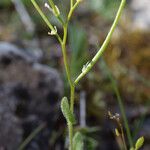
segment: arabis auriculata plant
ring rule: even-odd
[[[73,131],[73,126],[76,122],[74,115],[74,106],[75,88],[79,82],[93,67],[102,55],[106,49],[109,43],[113,33],[116,27],[122,12],[125,5],[126,0],[121,0],[121,2],[117,13],[113,23],[109,32],[101,47],[97,52],[91,61],[90,61],[85,65],[84,66],[80,73],[74,81],[71,76],[66,47],[68,34],[68,26],[73,13],[82,1],[83,0],[70,0],[70,8],[66,18],[64,20],[61,16],[61,11],[55,4],[53,0],[48,0],[48,3],[45,3],[45,7],[50,10],[53,14],[58,20],[62,26],[63,30],[63,36],[61,37],[57,30],[57,27],[52,25],[51,23],[40,8],[35,0],[31,0],[34,6],[41,16],[51,31],[47,33],[50,35],[55,36],[58,40],[61,46],[63,57],[65,69],[68,81],[70,88],[70,98],[64,97],[61,102],[61,109],[64,116],[67,122],[69,138],[69,150],[82,150],[83,148],[83,139],[80,133],[79,132],[75,133]],[[133,145],[130,138],[130,134],[128,139],[130,144],[130,147],[133,147]]]

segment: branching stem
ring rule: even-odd
[[[31,1],[38,12],[41,16],[44,21],[50,29],[50,30],[54,31],[52,30],[55,30],[51,23],[50,23],[48,19],[42,11],[38,5],[35,0],[31,0]],[[61,37],[57,34],[59,33],[56,33],[56,36],[59,42],[61,43],[62,41]]]
[[[84,70],[76,79],[74,82],[74,83],[76,86],[78,82],[92,69],[95,64],[99,59],[102,55],[103,53],[106,49],[109,43],[113,33],[117,25],[122,12],[125,5],[126,0],[122,0],[116,16],[111,28],[104,42],[101,47],[98,51],[96,55],[95,55],[91,61]]]
[[[48,0],[55,14],[55,15],[62,25],[63,27],[63,38],[62,40],[58,33],[55,34],[61,45],[63,56],[64,64],[66,73],[70,88],[70,109],[73,114],[74,110],[74,103],[75,91],[75,87],[82,78],[91,70],[94,65],[99,59],[102,55],[104,51],[105,51],[114,31],[116,27],[122,12],[124,7],[125,3],[126,0],[122,0],[118,10],[117,14],[110,30],[103,44],[94,57],[84,70],[76,79],[74,82],[72,81],[71,76],[70,69],[68,61],[66,46],[68,30],[68,25],[72,15],[74,11],[81,1],[82,0],[76,0],[76,2],[73,1],[75,0],[70,0],[70,10],[67,17],[66,21],[63,21],[60,16],[58,12],[58,9],[53,2],[53,0]],[[55,31],[55,29],[44,14],[35,1],[36,0],[31,0],[33,4],[45,22],[49,28],[53,31]],[[73,150],[73,127],[72,123],[69,122],[68,124],[69,140],[69,150]]]

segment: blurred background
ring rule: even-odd
[[[64,150],[67,144],[66,131],[66,122],[60,111],[60,101],[63,95],[69,96],[69,87],[66,78],[63,65],[63,60],[60,46],[55,37],[48,35],[49,30],[41,18],[32,5],[30,0],[0,0],[0,150],[16,150],[20,149],[31,150]],[[74,130],[81,130],[85,138],[86,150],[119,150],[114,131],[117,125],[108,116],[108,111],[115,113],[120,113],[117,97],[118,93],[124,104],[127,116],[134,141],[140,136],[144,136],[145,140],[143,150],[150,150],[150,49],[150,0],[127,0],[127,4],[106,52],[93,69],[80,83],[76,88],[75,107],[75,112],[78,123]],[[69,36],[67,41],[68,55],[73,79],[81,72],[82,68],[95,54],[103,42],[109,30],[121,0],[85,0],[80,5],[75,12],[69,27]],[[45,0],[36,0],[53,25],[56,25],[60,34],[63,33],[60,24],[44,6]],[[64,19],[68,11],[69,5],[69,0],[55,0]]]

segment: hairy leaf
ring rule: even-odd
[[[68,123],[69,123],[75,124],[76,120],[75,122],[75,118],[73,114],[70,110],[68,101],[67,97],[64,97],[61,102],[61,108],[62,112]]]

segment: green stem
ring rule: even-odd
[[[73,126],[70,122],[68,125],[69,137],[69,150],[73,150]]]
[[[74,0],[71,0],[70,4],[70,8],[72,8],[74,4]]]
[[[77,6],[79,5],[80,1],[77,1],[71,8],[69,12],[67,20],[68,20],[69,23],[69,19],[70,20],[73,13]]]
[[[117,25],[122,12],[125,5],[126,0],[122,0],[120,5],[116,16],[114,21],[108,34],[103,44],[97,53],[91,61],[80,75],[78,76],[74,82],[75,85],[88,73],[99,59],[102,55],[103,53],[106,49],[109,43],[113,33]]]
[[[66,49],[67,33],[68,33],[67,29],[68,31],[68,21],[64,26],[64,33],[63,40],[61,44],[63,56],[64,64],[67,76],[68,81],[70,86],[70,109],[73,114],[74,108],[74,96],[75,88],[71,78],[71,75],[69,66],[67,58]],[[68,123],[69,140],[69,150],[73,150],[73,125],[70,123]]]
[[[38,5],[35,0],[31,0],[31,1],[38,12],[41,16],[44,21],[50,29],[51,30],[55,30],[51,23],[49,21],[42,11]],[[60,43],[61,41],[62,43],[62,40],[60,36],[56,33],[56,36]]]
[[[57,11],[54,3],[53,0],[48,0],[50,5],[55,12]]]
[[[71,87],[71,92],[70,105],[70,109],[73,114],[74,110],[74,99],[75,89],[74,85],[72,86]]]
[[[68,26],[67,23],[64,27],[64,31],[63,42],[61,42],[62,51],[63,55],[64,64],[67,76],[67,78],[69,82],[70,87],[74,86],[73,85],[71,78],[70,68],[69,67],[67,57],[66,50],[66,46],[67,34],[67,30]]]
[[[54,12],[54,15],[57,15],[57,10],[55,5],[53,1],[54,0],[48,0],[50,5]],[[64,24],[64,22],[60,15],[56,16],[56,17],[63,26]]]

